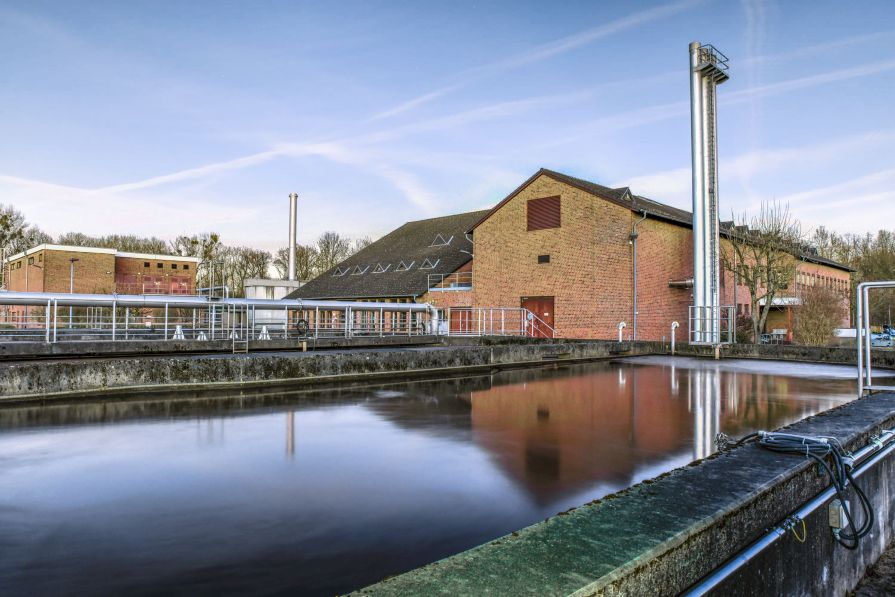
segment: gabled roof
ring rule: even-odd
[[[474,224],[470,231],[478,226],[539,177],[543,175],[630,210],[638,214],[646,213],[647,216],[692,229],[692,213],[632,193],[628,187],[612,188],[547,169],[542,168],[533,175]],[[850,272],[855,270],[845,265],[808,252],[798,255],[801,260],[829,266]],[[721,234],[726,236],[727,232],[722,225]]]
[[[428,274],[450,274],[472,259],[472,244],[464,234],[488,211],[478,211],[423,220],[408,222],[312,280],[287,296],[287,298],[346,299],[402,297],[416,298],[428,291]],[[354,272],[364,270],[363,274],[335,276],[336,270]],[[427,260],[434,268],[420,269]],[[398,267],[402,262],[407,269],[403,271]],[[433,245],[440,234],[442,241]],[[449,244],[442,243],[453,236]]]

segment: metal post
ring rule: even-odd
[[[505,310],[501,308],[500,312],[501,318],[501,336],[505,336]]]
[[[46,326],[45,342],[48,343],[50,342],[50,316],[51,300],[48,300],[45,315],[45,328]]]
[[[865,359],[866,381],[866,386],[869,387],[873,385],[872,378],[872,373],[871,350],[872,345],[871,326],[871,315],[869,301],[869,288],[865,286],[863,289],[864,315],[865,343]]]
[[[129,307],[125,307],[125,340],[129,340]]]
[[[676,330],[679,326],[679,322],[675,321],[671,325],[671,356],[675,355],[676,341]]]
[[[380,332],[379,334],[381,338],[384,334],[384,310],[381,306],[379,313],[379,322]]]
[[[863,367],[863,310],[861,285],[859,285],[856,294],[856,325],[857,353],[858,397],[862,397],[864,392]]]
[[[618,342],[622,342],[623,340],[623,331],[626,326],[626,322],[620,322],[617,327],[618,327]]]
[[[58,322],[58,300],[54,299],[53,304],[54,304],[53,309],[53,340],[54,344],[57,340]]]
[[[344,315],[345,320],[344,325],[344,334],[346,338],[350,337],[349,328],[349,319],[350,308],[345,306]]]
[[[116,339],[116,301],[113,300],[111,309],[112,323],[112,341],[114,342]]]
[[[70,294],[74,294],[74,263],[80,260],[77,258],[70,258]],[[73,306],[69,305],[69,328],[72,329],[73,311]]]
[[[210,315],[210,339],[213,341],[215,337],[215,308],[213,304],[206,310]]]
[[[168,304],[166,301],[164,311],[164,339],[168,341]]]
[[[315,338],[319,337],[319,307],[315,307]]]

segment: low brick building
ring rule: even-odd
[[[199,262],[198,258],[167,255],[122,252],[114,249],[44,244],[7,258],[5,265],[7,274],[5,282],[7,290],[22,292],[53,292],[89,294],[195,294],[196,270]]]
[[[692,214],[637,195],[627,188],[610,188],[542,168],[490,210],[408,223],[293,293],[292,297],[408,300],[432,303],[444,310],[452,329],[462,329],[470,308],[525,307],[556,329],[556,336],[578,338],[615,338],[619,322],[626,322],[628,338],[634,335],[634,242],[637,249],[637,339],[658,340],[668,336],[672,321],[678,321],[685,332],[692,298]],[[801,287],[821,284],[841,292],[845,306],[850,286],[850,268],[812,254],[802,254],[790,295],[777,301],[767,327],[791,333],[791,315]],[[424,266],[434,262],[413,257],[434,249],[436,230],[450,222],[452,238],[461,240],[461,246],[443,249],[458,259],[439,262],[427,273]],[[738,313],[749,314],[749,292],[744,286],[736,286],[732,272],[723,272],[720,287],[722,305],[735,305]],[[399,280],[414,280],[412,292],[396,292]],[[404,264],[398,271],[382,267],[384,261]],[[466,221],[469,228],[457,228]]]

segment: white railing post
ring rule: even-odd
[[[618,324],[617,329],[618,327],[618,342],[622,343],[623,339],[623,331],[627,324],[623,321]]]
[[[117,329],[116,320],[116,301],[113,301],[111,309],[112,325],[112,342],[116,341],[116,333]]]
[[[676,330],[679,326],[679,322],[675,321],[671,325],[671,356],[675,355],[676,341]]]

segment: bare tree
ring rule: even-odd
[[[317,272],[317,251],[315,247],[306,245],[298,245],[296,248],[296,278],[299,280],[307,280],[313,277]],[[273,265],[282,280],[288,278],[288,248],[282,248],[278,250],[273,262]]]
[[[326,231],[318,239],[316,243],[317,257],[317,266],[318,272],[323,272],[330,269],[351,255],[352,253],[350,240],[332,231]]]
[[[793,337],[795,342],[806,345],[815,346],[823,346],[829,344],[846,313],[846,297],[832,289],[822,286],[807,287],[800,291],[800,306],[794,313],[793,326]]]
[[[131,234],[122,235],[116,234],[101,236],[92,236],[77,232],[69,232],[60,236],[58,240],[59,244],[68,245],[90,247],[111,248],[127,252],[135,252],[159,254],[169,254],[167,243],[163,240],[156,237],[142,237]]]
[[[798,263],[797,256],[803,247],[800,225],[790,214],[788,206],[767,202],[762,204],[759,213],[749,220],[744,216],[734,219],[734,225],[728,229],[728,240],[721,252],[721,260],[723,268],[734,273],[738,283],[748,288],[752,326],[753,342],[758,340],[774,302],[793,282]]]
[[[352,247],[352,254],[356,253],[360,251],[368,246],[374,242],[370,236],[364,236],[358,238],[354,240]]]

